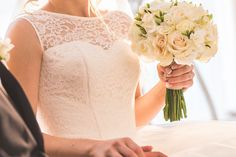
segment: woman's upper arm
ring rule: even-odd
[[[24,90],[30,102],[35,113],[36,113],[37,105],[39,103],[38,96],[39,81],[41,65],[42,53],[42,49],[38,38],[34,29],[31,24],[27,21],[23,19],[20,19],[11,24],[7,33],[7,38],[10,38],[15,47],[10,51],[10,59],[7,63],[9,69],[13,74],[19,82]]]

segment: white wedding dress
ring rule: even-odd
[[[107,13],[103,15],[103,20],[98,17],[79,17],[39,10],[31,14],[22,17],[31,23],[35,29],[44,51],[43,55],[41,71],[39,93],[40,105],[37,111],[37,118],[43,132],[60,137],[75,138],[88,138],[105,139],[117,137],[134,135],[135,130],[134,109],[134,103],[135,91],[138,83],[140,70],[138,57],[132,53],[126,39],[130,22],[131,19],[124,13],[116,11]]]
[[[128,29],[132,19],[124,13],[115,11],[104,14],[102,20],[97,17],[93,17],[87,18],[55,13],[40,10],[30,14],[20,17],[31,23],[36,33],[44,51],[43,55],[40,79],[39,92],[40,105],[37,110],[37,119],[43,132],[51,135],[68,138],[82,138],[107,139],[127,136],[131,137],[141,144],[149,144],[153,145],[155,149],[177,157],[194,157],[194,151],[198,150],[202,147],[212,144],[223,143],[228,148],[222,151],[227,153],[229,147],[231,151],[232,157],[236,154],[236,143],[229,140],[236,141],[236,123],[220,123],[216,122],[208,123],[197,123],[183,124],[172,126],[146,127],[137,131],[135,126],[134,101],[136,88],[139,80],[140,70],[139,59],[133,54],[127,41]],[[198,153],[198,157],[206,157],[203,155]],[[183,151],[187,151],[188,155]]]

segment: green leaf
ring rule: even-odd
[[[172,6],[178,6],[178,0],[171,0]]]
[[[135,17],[135,20],[138,21],[142,21],[142,18],[140,17]]]
[[[147,34],[147,30],[146,32],[145,28],[138,24],[135,25],[140,28],[141,33],[145,35]]]
[[[139,34],[140,37],[147,38],[145,35],[141,34]]]
[[[189,31],[191,30],[187,30],[186,32],[182,33],[182,35],[186,36],[190,39],[192,33],[193,35],[194,31],[193,30]]]
[[[206,16],[211,20],[213,19],[213,14],[209,14],[209,15]]]

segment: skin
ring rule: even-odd
[[[173,89],[182,89],[186,90],[187,89],[193,85],[194,72],[193,71],[194,66],[184,65],[179,65],[175,63],[174,63],[169,66],[165,67],[160,66],[162,65],[157,65],[157,69],[158,75],[161,81],[154,86],[148,93],[142,96],[139,87],[139,85],[136,92],[136,101],[135,108],[136,118],[136,122],[137,126],[140,126],[145,125],[153,119],[156,115],[164,106],[165,96],[166,92],[166,88]]]
[[[15,45],[14,49],[10,52],[11,56],[8,65],[9,69],[15,76],[18,79],[30,101],[35,114],[37,111],[37,107],[40,103],[38,96],[38,91],[40,74],[43,50],[42,49],[36,34],[31,25],[26,20],[18,20],[11,25],[7,34],[7,37],[11,38],[12,42]],[[71,156],[69,157],[78,156],[105,156],[112,156],[145,157],[143,156],[152,157],[165,157],[165,155],[159,152],[151,152],[152,148],[148,146],[146,147],[141,147],[136,144],[129,138],[124,138],[105,141],[101,141],[88,139],[68,139],[56,137],[44,134],[46,152],[51,156],[64,157]],[[183,66],[174,64],[168,67],[162,67],[158,65],[157,69],[161,81],[146,94],[142,96],[138,84],[135,97],[136,102],[135,106],[136,120],[137,126],[145,125],[161,110],[164,105],[165,92],[166,87],[174,89],[188,89],[193,83],[193,79],[194,75],[192,66]],[[68,1],[62,0],[49,0],[47,4],[42,9],[48,11],[76,16],[92,17],[97,15],[91,11],[89,0],[72,0]]]

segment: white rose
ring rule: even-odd
[[[199,54],[197,59],[203,62],[208,62],[210,59],[211,58],[215,55],[218,49],[218,34],[217,30],[216,25],[208,25],[206,28],[205,32],[204,43],[203,43],[199,52]]]
[[[211,21],[210,15],[206,15],[202,16],[198,21],[197,19],[197,24],[204,27],[206,25],[210,23]]]
[[[207,33],[205,29],[195,29],[193,34],[191,34],[190,39],[193,40],[194,43],[196,47],[200,47],[204,45],[205,41],[205,38]]]
[[[175,30],[174,26],[170,26],[165,24],[160,24],[162,25],[158,26],[156,31],[161,34],[166,35],[167,35],[174,31]]]
[[[218,35],[217,26],[212,24],[208,24],[210,25],[206,25],[206,33],[207,31],[206,38],[207,42],[210,41],[210,42],[218,40]]]
[[[165,17],[166,21],[170,24],[174,24],[175,25],[186,19],[193,21],[199,20],[201,17],[208,14],[202,7],[203,6],[196,6],[192,4],[185,2],[179,2],[177,6],[173,6]]]
[[[7,39],[3,41],[0,41],[0,60],[7,60],[5,61],[9,60],[9,53],[8,53],[14,46],[13,44],[12,46],[10,39]]]
[[[201,61],[202,62],[208,62],[216,53],[218,49],[218,45],[217,42],[214,42],[210,44],[209,43],[210,47],[204,47],[204,50],[203,48],[201,52],[203,53],[199,53],[198,58],[197,56],[197,60]]]
[[[163,52],[163,55],[158,55],[156,56],[156,60],[158,60],[159,61],[161,66],[166,67],[164,66],[168,66],[173,63],[174,59],[174,57],[171,53],[166,50],[164,54]]]
[[[207,31],[204,29],[196,29],[193,34],[191,34],[190,38],[193,42],[196,48],[196,50],[198,54],[198,56],[204,52],[206,47],[205,46]]]
[[[152,14],[146,13],[143,17],[142,22],[143,22],[142,26],[143,25],[145,29],[148,33],[152,33],[155,32],[157,25],[155,22],[154,17],[154,15]]]
[[[132,43],[132,50],[139,55],[145,56],[146,57],[150,59],[154,59],[155,58],[154,53],[154,49],[151,43],[152,42],[146,39],[144,40],[142,40],[135,42]]]
[[[169,24],[170,25],[175,25],[179,23],[181,21],[185,19],[186,19],[186,17],[184,13],[185,12],[184,9],[186,8],[182,8],[178,6],[172,6],[170,10],[164,17],[165,22]]]
[[[183,3],[179,3],[179,7],[182,8],[183,8],[183,13],[187,19],[194,21],[195,21],[199,19],[203,16],[207,14],[207,11],[204,10],[202,6],[197,6],[193,4],[185,2],[181,2]]]
[[[196,53],[194,50],[195,47],[194,46],[193,42],[187,37],[183,35],[179,32],[176,31],[168,35],[168,45],[167,47],[168,51],[174,55],[174,59],[176,63],[181,64],[191,64],[196,57],[197,54]]]
[[[176,25],[176,28],[179,32],[184,33],[187,31],[193,31],[195,27],[195,23],[190,20],[186,20],[188,19],[182,21]]]
[[[171,6],[171,3],[164,2],[160,1],[152,1],[154,2],[150,3],[150,10],[154,12],[158,10],[166,13],[168,12]]]

